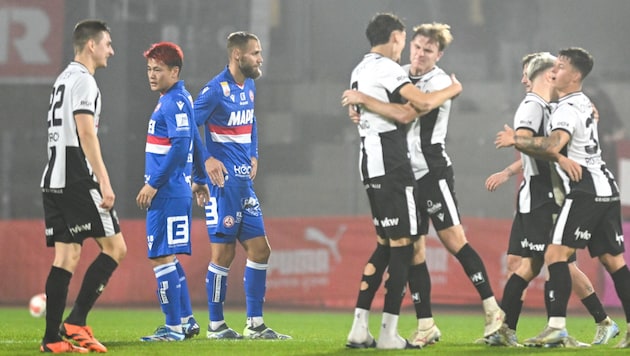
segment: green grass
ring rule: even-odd
[[[111,355],[169,355],[253,355],[257,356],[274,355],[323,355],[400,354],[404,351],[358,350],[347,350],[344,346],[352,319],[352,312],[284,311],[267,310],[264,321],[278,331],[292,335],[294,340],[280,341],[250,340],[222,341],[205,339],[205,325],[202,325],[202,333],[196,338],[182,342],[159,343],[145,343],[138,341],[139,337],[149,334],[163,321],[163,315],[156,309],[114,309],[96,308],[91,314],[88,321],[93,328],[98,339],[107,346]],[[523,355],[556,353],[605,354],[627,351],[612,349],[621,337],[615,338],[607,345],[581,349],[547,349],[490,347],[472,343],[482,335],[483,325],[482,313],[470,312],[455,313],[440,310],[435,313],[435,319],[443,334],[441,342],[421,350],[406,350],[404,354],[419,352],[424,354],[493,355]],[[0,308],[0,355],[37,355],[44,326],[44,318],[32,318],[25,308]],[[596,327],[591,317],[585,316],[569,316],[568,329],[572,335],[582,341],[591,342]],[[519,323],[519,340],[535,335],[544,328],[545,320],[544,315],[525,312]],[[415,319],[411,310],[405,310],[401,317],[399,328],[402,336],[409,336],[414,329]],[[244,323],[244,313],[240,311],[226,311],[226,321],[239,332]],[[371,319],[371,332],[377,336],[380,313],[374,312]],[[196,318],[204,324],[207,314],[205,310],[195,310]],[[617,313],[613,316],[620,325],[623,334],[626,328],[621,314]]]

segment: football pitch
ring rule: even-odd
[[[518,355],[579,353],[583,355],[621,353],[628,352],[614,348],[626,331],[625,322],[621,312],[617,312],[611,315],[620,326],[621,335],[610,341],[609,345],[596,346],[582,349],[505,348],[474,344],[483,332],[483,318],[481,312],[466,311],[462,312],[439,310],[433,314],[442,334],[442,340],[421,350],[351,350],[344,347],[352,318],[352,312],[300,311],[284,311],[268,310],[265,314],[265,323],[279,332],[291,335],[293,340],[235,340],[231,341],[209,340],[205,338],[207,312],[202,309],[195,309],[195,316],[202,326],[202,333],[193,339],[177,342],[161,342],[147,343],[139,341],[139,337],[152,333],[164,320],[159,309],[120,309],[97,308],[90,315],[88,322],[93,328],[96,338],[109,348],[108,354],[117,355],[252,355],[256,356],[277,355],[317,355],[410,354],[415,353],[449,355]],[[0,355],[37,355],[44,327],[44,319],[31,317],[26,307],[22,308],[0,308]],[[580,341],[591,342],[595,331],[595,325],[591,316],[569,316],[568,321],[568,332]],[[518,340],[534,336],[544,328],[545,316],[539,313],[533,314],[525,311],[519,322]],[[409,337],[415,328],[415,317],[412,310],[404,310],[398,327],[402,336]],[[228,324],[241,333],[245,320],[244,311],[228,310],[225,315]],[[373,335],[377,336],[381,312],[372,312],[370,328]]]

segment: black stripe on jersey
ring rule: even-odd
[[[66,186],[76,182],[87,177],[91,177],[92,176],[87,167],[86,160],[85,156],[81,147],[75,147],[67,146],[66,149]]]
[[[406,85],[411,85],[411,83],[409,82],[405,82],[398,87],[392,92],[387,91],[387,95],[390,103],[404,103],[404,101],[401,95],[400,94],[400,89]]]
[[[50,182],[52,173],[54,169],[56,157],[56,148],[57,147],[53,146],[49,148],[50,150],[50,156],[46,173],[44,179],[43,187],[45,188],[49,188],[50,186]]]
[[[444,146],[440,143],[431,144],[431,142],[437,120],[441,109],[438,107],[418,119],[420,124],[420,141],[423,155],[429,169],[437,167],[446,167],[448,163],[444,155]]]
[[[80,110],[75,110],[73,113],[73,115],[82,114],[88,114],[94,116],[94,111],[85,109],[78,109]]]

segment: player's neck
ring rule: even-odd
[[[580,92],[582,89],[581,82],[580,84],[570,85],[565,88],[559,89],[557,89],[558,97],[559,99],[569,95],[573,93]]]
[[[385,43],[387,44],[383,44],[375,46],[371,48],[370,53],[375,53],[391,59],[394,60],[395,56],[394,55],[394,50],[393,46],[389,43]]]
[[[238,65],[236,64],[231,64],[227,67],[230,73],[238,85],[243,85],[245,81],[245,76],[238,67]]]
[[[74,61],[79,63],[86,67],[90,74],[94,75],[95,71],[96,67],[95,69],[94,61],[89,57],[81,54],[77,54],[74,58]]]

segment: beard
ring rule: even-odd
[[[244,64],[242,63],[243,62],[239,63],[239,68],[243,74],[246,78],[256,79],[261,76],[262,72],[259,67],[257,68],[253,66]]]

